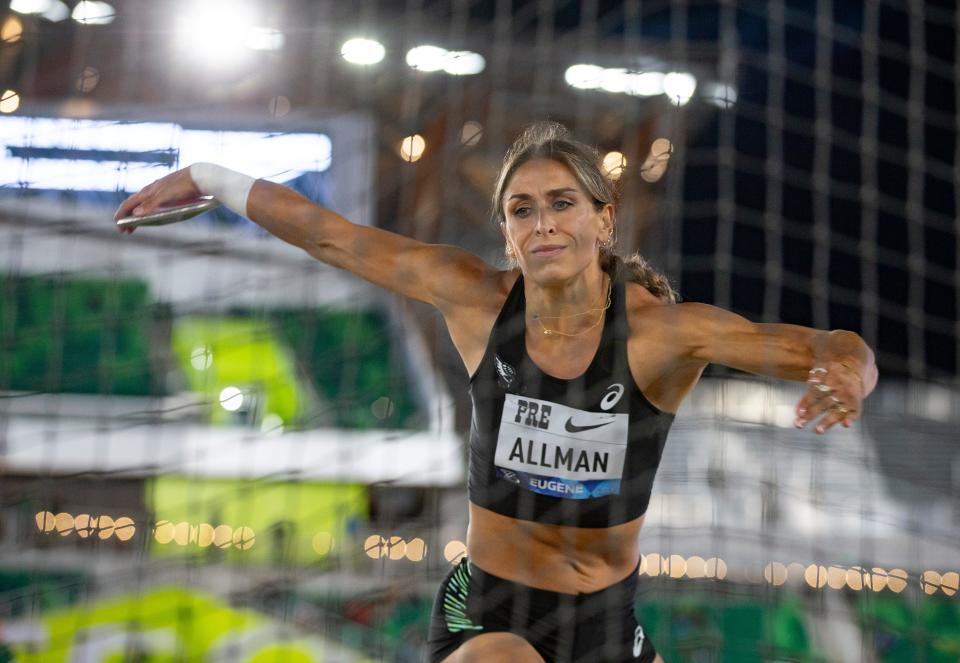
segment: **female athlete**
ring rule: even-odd
[[[601,170],[597,151],[572,139],[561,125],[543,122],[528,129],[507,152],[492,199],[510,266],[501,270],[456,246],[429,245],[379,229],[354,224],[285,187],[208,164],[197,164],[154,182],[122,203],[116,216],[143,215],[175,202],[208,194],[321,261],[353,273],[383,288],[436,306],[469,373],[473,412],[470,439],[468,555],[446,577],[437,596],[430,632],[431,660],[459,663],[470,661],[621,661],[662,662],[633,611],[644,518],[664,443],[675,413],[710,362],[757,374],[808,383],[796,410],[796,426],[814,425],[817,433],[855,422],[878,377],[872,352],[857,334],[781,324],[758,324],[708,304],[678,303],[668,283],[636,255],[623,259],[613,252],[616,204],[614,187]]]

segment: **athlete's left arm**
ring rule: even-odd
[[[878,375],[873,352],[858,334],[846,330],[824,331],[796,325],[754,323],[740,316],[710,305],[695,303],[688,303],[665,307],[663,313],[675,317],[670,326],[673,340],[680,345],[676,349],[689,360],[716,363],[752,373],[806,382],[807,390],[797,405],[797,426],[801,427],[820,418],[815,430],[821,434],[837,423],[847,426],[860,417],[863,401],[876,387]]]

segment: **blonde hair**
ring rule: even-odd
[[[602,171],[600,154],[594,148],[574,139],[566,127],[556,122],[544,121],[529,126],[515,141],[507,151],[501,170],[497,178],[492,200],[493,219],[501,225],[506,222],[503,201],[507,186],[517,169],[525,163],[538,159],[548,159],[561,163],[569,169],[586,192],[593,199],[595,208],[599,210],[608,204],[615,206],[618,200],[618,193],[612,181]],[[601,246],[599,262],[602,269],[616,279],[622,274],[626,279],[640,284],[657,297],[667,302],[676,302],[678,297],[667,278],[656,270],[638,253],[623,257],[613,252],[612,241],[610,247]]]

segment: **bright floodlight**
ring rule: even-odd
[[[385,54],[385,50],[384,46],[375,40],[360,38],[355,38],[347,41],[341,46],[341,54],[344,59],[354,64],[363,65],[375,64],[381,61]]]
[[[5,44],[11,44],[19,42],[22,38],[23,34],[23,24],[16,16],[9,16],[0,27],[0,40]]]
[[[213,355],[211,350],[205,346],[198,346],[191,351],[191,364],[195,370],[201,371],[206,370],[213,364]]]
[[[0,112],[5,113],[13,113],[19,108],[20,102],[20,96],[16,91],[8,89],[4,91],[0,97]]]
[[[689,101],[695,91],[697,82],[694,76],[688,73],[682,72],[672,72],[665,75],[663,79],[663,91],[671,100],[679,105],[684,105]]]
[[[702,85],[701,96],[706,99],[709,103],[721,108],[728,108],[736,103],[737,99],[737,90],[732,86],[722,83],[714,82]]]
[[[650,152],[650,156],[655,160],[660,161],[669,159],[673,149],[672,143],[669,139],[661,137],[654,140],[651,145]]]
[[[10,10],[23,14],[41,14],[49,10],[54,3],[54,0],[12,0],[10,4]]]
[[[244,397],[243,392],[238,388],[233,386],[229,386],[220,391],[219,400],[221,407],[226,410],[232,412],[238,411],[244,405]]]
[[[111,23],[115,17],[115,8],[108,3],[95,0],[82,0],[75,6],[71,15],[73,19],[79,23],[87,25],[103,25]]]
[[[179,55],[193,66],[200,64],[216,69],[232,68],[241,65],[250,54],[247,45],[248,36],[251,32],[254,25],[254,18],[243,5],[222,0],[209,1],[190,4],[189,9],[179,13],[175,28],[175,46]]]
[[[269,51],[273,51],[280,50],[286,41],[283,33],[277,29],[262,27],[256,27],[249,30],[246,39],[246,45],[250,50]]]
[[[426,145],[425,139],[417,133],[404,138],[398,147],[398,151],[400,155],[405,161],[414,162],[420,159],[425,151]]]
[[[621,93],[625,92],[631,80],[631,74],[628,74],[627,70],[622,68],[609,68],[602,71],[600,82],[600,87],[608,92],[615,93]]]
[[[69,7],[59,0],[54,0],[50,5],[48,9],[41,14],[42,17],[52,22],[60,22],[71,16],[71,11]]]
[[[630,95],[637,96],[654,96],[664,93],[664,87],[663,82],[665,75],[660,72],[642,72],[644,73],[632,74],[626,84],[624,92]]]
[[[448,51],[443,48],[430,45],[420,45],[409,50],[406,56],[406,62],[412,68],[420,71],[429,72],[439,71],[444,68],[448,55]]]
[[[445,72],[452,75],[472,75],[477,74],[483,71],[485,67],[485,59],[480,54],[468,51],[452,51],[447,54],[447,58],[443,68]]]
[[[620,151],[610,151],[604,157],[602,163],[604,172],[613,180],[618,180],[623,173],[627,165],[627,159]]]
[[[565,79],[567,83],[573,87],[580,89],[596,89],[602,85],[603,68],[595,65],[585,64],[577,64],[569,67],[565,73]]]

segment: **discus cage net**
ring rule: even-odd
[[[860,423],[822,438],[793,428],[793,409],[803,386],[712,368],[680,409],[666,447],[642,535],[636,615],[666,661],[956,661],[960,653],[960,455],[958,451],[958,101],[960,12],[951,2],[723,2],[499,0],[225,3],[12,0],[0,20],[0,169],[0,423],[0,660],[421,661],[433,599],[441,578],[465,554],[467,377],[437,312],[394,297],[323,265],[223,209],[181,224],[118,235],[110,217],[124,196],[178,167],[204,160],[283,183],[350,219],[431,242],[456,244],[504,266],[502,235],[490,219],[489,196],[505,150],[527,124],[557,120],[597,150],[619,190],[618,251],[639,251],[668,276],[685,300],[713,303],[756,320],[855,330],[875,349],[882,380]]]

